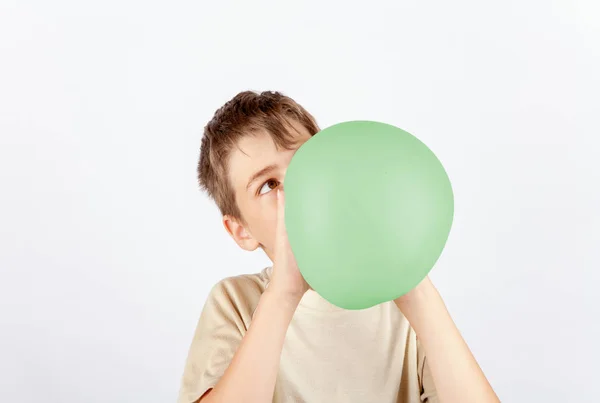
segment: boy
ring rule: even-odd
[[[286,169],[296,149],[320,130],[312,116],[292,99],[278,92],[245,92],[240,93],[218,110],[204,129],[198,168],[200,186],[214,199],[222,214],[224,227],[239,246],[248,251],[262,248],[274,264],[259,273],[224,279],[212,289],[202,312],[190,349],[183,377],[179,399],[180,403],[203,402],[280,403],[387,402],[407,403],[498,402],[497,398],[450,317],[441,298],[428,278],[407,294],[393,301],[360,311],[343,310],[329,303],[309,287],[300,274],[288,242],[284,224],[284,181]]]

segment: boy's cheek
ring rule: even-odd
[[[272,209],[268,209],[268,211],[263,211],[263,214],[258,218],[257,223],[257,227],[258,231],[262,236],[265,240],[265,246],[270,247],[274,244],[275,239],[276,227],[277,223],[276,220],[277,218],[275,205]]]

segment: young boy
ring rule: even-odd
[[[312,116],[292,99],[277,92],[246,92],[240,93],[218,110],[205,128],[198,167],[200,185],[217,204],[222,214],[224,227],[238,245],[249,252],[261,247],[274,264],[259,273],[224,279],[211,290],[201,315],[189,352],[179,396],[179,403],[203,402],[278,403],[388,402],[407,403],[498,402],[497,398],[449,315],[440,296],[428,278],[407,294],[395,300],[364,310],[344,310],[329,303],[309,287],[300,274],[288,242],[284,224],[284,182],[286,169],[296,149],[320,130]]]

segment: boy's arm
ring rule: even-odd
[[[294,313],[303,295],[308,289],[308,285],[300,273],[289,243],[285,226],[284,210],[285,195],[277,188],[277,212],[276,237],[273,254],[273,271],[272,278],[266,290],[261,296],[250,325],[228,367],[213,389],[199,399],[203,403],[234,402],[257,403],[267,403],[272,401],[284,339]]]
[[[298,296],[288,295],[267,289],[261,297],[250,326],[231,362],[224,374],[212,390],[211,390],[200,399],[201,403],[230,402],[267,403],[272,401],[284,338],[291,319],[300,300]]]
[[[395,300],[396,304],[408,320],[415,331],[425,352],[439,400],[445,403],[475,403],[500,402],[453,321],[440,295],[427,276],[416,288],[405,295]]]

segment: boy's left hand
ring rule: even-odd
[[[418,304],[426,300],[427,296],[430,290],[434,288],[433,284],[427,275],[417,286],[407,293],[400,297],[394,300],[395,303],[402,312],[412,307],[416,304]]]
[[[450,315],[439,293],[428,276],[414,288],[406,294],[394,300],[397,306],[413,328],[425,351],[437,394],[440,401],[449,402],[499,403],[498,398],[461,335]]]

